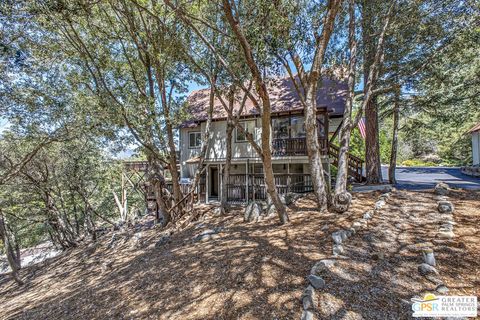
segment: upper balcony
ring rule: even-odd
[[[297,156],[307,156],[307,148],[306,137],[300,138],[277,138],[272,140],[272,154],[274,157]],[[326,139],[319,137],[320,150],[322,155],[328,155],[328,142]]]

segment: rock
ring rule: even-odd
[[[452,203],[448,201],[440,201],[438,202],[438,206],[437,208],[440,213],[444,213],[449,214],[454,212],[454,207]]]
[[[455,233],[454,235],[453,231],[441,231],[437,233],[437,237],[441,239],[451,239],[455,237]]]
[[[357,230],[361,228],[362,228],[363,224],[358,221],[357,221],[353,222],[353,223],[351,227],[352,229]]]
[[[277,211],[274,205],[272,204],[268,205],[267,204],[266,216],[268,217],[275,216],[277,215]]]
[[[335,244],[340,244],[348,238],[348,234],[346,230],[339,230],[332,233],[332,238]]]
[[[376,209],[374,210],[378,210],[380,209],[386,204],[385,200],[378,200],[375,204],[374,208]]]
[[[431,266],[436,266],[436,262],[433,250],[431,249],[424,249],[423,252],[423,258],[425,263]]]
[[[141,232],[137,232],[139,233],[135,233],[133,237],[133,246],[136,248],[142,248],[144,245],[143,236]]]
[[[304,310],[302,313],[301,318],[301,320],[314,320],[314,316],[313,312],[312,312],[308,310]]]
[[[168,236],[162,236],[155,244],[155,248],[157,248],[157,249],[161,247],[170,242],[170,237]]]
[[[325,259],[318,261],[312,268],[310,273],[313,275],[319,275],[331,269],[335,264],[335,260],[329,259]]]
[[[307,279],[308,279],[309,283],[316,289],[320,289],[324,287],[325,285],[325,280],[320,277],[316,275],[312,274],[310,274]]]
[[[247,205],[245,209],[244,218],[244,222],[247,222],[258,221],[262,212],[262,206],[258,203],[254,201]]]
[[[445,294],[449,292],[449,289],[443,284],[441,284],[437,286],[435,290],[436,291],[441,294]]]
[[[453,225],[447,224],[443,224],[445,225],[441,225],[441,228],[440,226],[439,231],[444,232],[449,232],[453,231]]]
[[[340,244],[335,244],[332,251],[334,256],[343,255],[345,251],[343,246]]]
[[[310,284],[305,290],[303,294],[302,295],[302,299],[303,309],[306,310],[315,310],[316,308],[316,304],[315,293],[314,289]]]
[[[102,271],[105,272],[113,269],[113,261],[107,261],[109,262],[104,262],[102,265]]]
[[[441,183],[437,183],[434,189],[435,194],[444,196],[448,195],[449,191],[449,185],[443,182],[439,182]]]
[[[385,257],[384,252],[380,251],[378,252],[376,252],[372,254],[372,259],[375,260],[384,260]]]
[[[279,196],[282,203],[287,206],[291,204],[298,199],[300,195],[295,193],[289,192],[285,194],[280,194]]]
[[[363,218],[363,219],[367,219],[367,220],[372,218],[373,217],[373,213],[372,211],[368,211],[364,213]]]
[[[221,207],[217,207],[213,209],[213,215],[215,216],[219,216],[224,215],[225,212],[223,208]]]
[[[423,263],[418,266],[418,270],[421,275],[436,274],[438,274],[438,271],[432,266],[426,263]]]
[[[110,241],[108,247],[107,245],[107,249],[109,249],[113,248],[117,239],[117,235],[118,234],[114,233],[113,234]]]

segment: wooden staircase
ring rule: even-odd
[[[366,179],[362,172],[364,160],[349,153],[348,154],[348,174],[354,178],[358,182],[362,182]],[[338,167],[339,147],[329,142],[328,154],[333,160],[333,165]]]

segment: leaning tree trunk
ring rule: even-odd
[[[393,120],[393,129],[391,149],[390,162],[388,173],[389,177],[389,182],[394,185],[396,182],[395,172],[397,159],[398,135],[399,119],[399,111],[400,89],[396,87],[394,99]]]
[[[228,207],[228,183],[231,169],[232,151],[232,142],[234,126],[231,119],[227,119],[226,138],[226,160],[223,169],[222,186],[222,190],[221,207],[223,211],[227,211]]]
[[[253,53],[252,48],[238,22],[234,17],[230,1],[222,0],[223,8],[227,20],[241,46],[248,67],[252,74],[252,78],[255,83],[257,93],[262,103],[261,114],[262,133],[261,134],[261,156],[263,164],[265,182],[268,195],[275,207],[281,224],[289,222],[287,211],[278,194],[274,180],[271,152],[271,104],[268,91],[264,80],[261,74],[259,67],[256,62]]]
[[[161,172],[161,166],[158,160],[154,155],[150,154],[147,157],[148,164],[149,164],[147,176],[147,180],[152,187],[154,192],[156,203],[156,221],[161,223],[162,227],[166,226],[171,220],[170,214],[168,210],[168,207],[165,201],[165,192],[166,187],[165,180]]]
[[[344,112],[344,116],[339,138],[340,144],[339,151],[335,192],[332,205],[334,210],[341,213],[347,211],[350,206],[352,198],[351,194],[347,190],[348,168],[348,154],[350,142],[352,122],[352,109],[354,96],[355,82],[356,54],[356,49],[357,43],[355,39],[355,19],[354,0],[349,0],[349,35],[350,57],[348,77],[348,94]]]
[[[7,258],[8,263],[12,271],[12,277],[18,285],[23,285],[23,281],[20,278],[18,272],[21,266],[20,259],[20,253],[18,249],[14,251],[14,246],[10,240],[9,232],[8,232],[4,217],[2,213],[0,213],[0,238],[4,247]]]

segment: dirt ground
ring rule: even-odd
[[[306,278],[315,262],[331,255],[332,245],[330,234],[337,229],[347,227],[373,205],[379,193],[354,194],[353,206],[347,214],[319,214],[311,196],[300,199],[288,209],[292,223],[281,227],[274,216],[256,223],[244,223],[240,211],[221,217],[211,216],[172,236],[167,244],[155,245],[161,237],[161,230],[151,229],[142,231],[140,245],[132,232],[118,233],[112,243],[112,234],[107,234],[96,243],[70,250],[39,265],[26,268],[20,272],[27,285],[19,289],[6,274],[0,277],[0,319],[15,319],[299,319],[301,312],[300,296],[307,283]],[[415,244],[433,241],[439,221],[432,193],[406,192],[397,191],[387,204],[371,221],[368,228],[357,233],[347,243],[345,256],[326,277],[326,287],[317,293],[318,307],[317,319],[406,319],[411,314],[408,303],[410,298],[432,288],[432,284],[417,274],[417,266],[422,260]],[[480,193],[456,191],[450,198],[456,206],[454,240],[440,245],[432,244],[436,254],[439,272],[452,294],[465,294],[478,295],[479,288],[480,242]],[[215,229],[220,237],[204,241],[194,241],[204,230]],[[372,253],[385,253],[384,259],[374,259]]]

